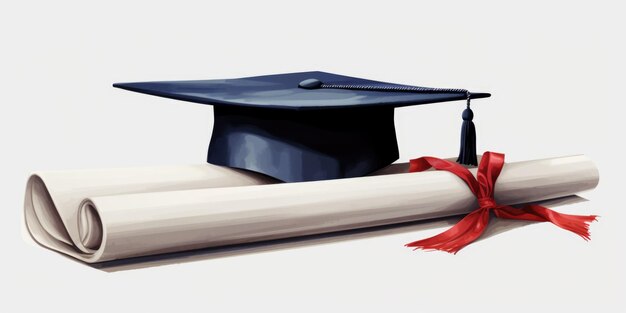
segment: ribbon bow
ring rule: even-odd
[[[475,178],[468,169],[456,163],[432,157],[423,157],[411,160],[409,172],[421,172],[432,167],[436,169],[450,172],[462,179],[468,186],[477,199],[479,208],[470,213],[450,229],[435,236],[406,244],[407,247],[412,247],[416,249],[433,250],[440,250],[455,254],[463,248],[481,236],[489,222],[491,210],[496,217],[503,218],[544,222],[548,221],[559,227],[577,234],[586,240],[590,240],[589,223],[596,220],[596,215],[585,216],[562,214],[536,204],[532,204],[517,208],[506,205],[498,205],[495,201],[493,196],[495,183],[504,165],[504,154],[491,152],[485,152],[480,162],[477,172],[477,178]]]

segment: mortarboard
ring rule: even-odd
[[[117,83],[112,86],[132,91],[180,100],[214,105],[214,125],[207,158],[209,163],[254,171],[288,182],[308,181],[363,176],[393,163],[399,156],[394,123],[394,108],[398,107],[467,99],[467,108],[463,113],[462,141],[459,163],[476,165],[475,132],[472,122],[473,113],[469,108],[469,99],[490,97],[489,93],[471,93],[464,89],[430,88],[387,83],[323,72],[300,72],[232,79],[124,83]]]

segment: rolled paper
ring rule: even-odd
[[[366,177],[296,183],[279,183],[262,175],[207,164],[194,166],[36,173],[29,179],[26,190],[25,213],[27,228],[34,239],[44,246],[89,263],[149,255],[323,233],[449,216],[467,213],[477,207],[476,199],[465,183],[451,173],[438,171],[408,173],[408,164],[396,164]],[[597,186],[599,176],[595,165],[585,156],[571,156],[506,164],[495,186],[495,198],[498,203],[513,204],[545,200],[571,195]]]

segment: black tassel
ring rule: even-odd
[[[461,139],[459,156],[457,160],[457,163],[474,166],[478,165],[476,150],[476,133],[475,126],[472,120],[473,118],[473,112],[470,108],[470,94],[468,93],[467,103],[467,107],[462,114],[463,122],[461,130]]]

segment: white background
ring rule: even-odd
[[[624,310],[626,287],[624,240],[626,217],[622,199],[624,148],[624,10],[619,1],[376,1],[242,1],[199,2],[63,1],[4,1],[0,10],[0,54],[1,218],[1,310],[123,312],[260,311],[316,312],[331,311],[511,311],[539,310],[604,312]],[[474,101],[479,149],[504,152],[510,161],[586,153],[600,168],[601,182],[596,190],[584,195],[592,201],[562,209],[566,212],[602,215],[593,225],[590,243],[546,223],[514,228],[471,245],[457,255],[407,250],[402,244],[445,230],[445,223],[322,240],[313,240],[223,253],[146,268],[108,272],[82,264],[27,242],[22,224],[23,193],[27,177],[33,170],[195,163],[204,162],[212,121],[212,107],[142,95],[112,88],[113,82],[224,78],[319,69],[352,76],[417,85],[464,88],[493,93],[492,98]],[[424,155],[447,157],[456,155],[463,102],[396,109],[396,121],[402,161]]]

